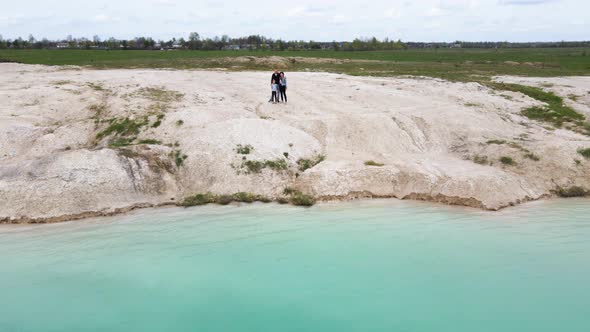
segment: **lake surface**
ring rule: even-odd
[[[128,215],[41,226],[0,226],[0,331],[126,331],[450,331],[454,332],[507,331],[590,331],[590,200],[556,200],[535,202],[493,213],[470,209],[395,200],[347,202],[322,204],[308,209],[270,204],[234,206],[208,206],[188,209],[172,208],[141,210]]]

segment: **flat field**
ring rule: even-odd
[[[141,68],[209,69],[221,68],[232,71],[281,69],[291,71],[319,71],[368,76],[388,76],[411,75],[437,77],[457,81],[477,81],[497,75],[510,75],[544,77],[567,76],[583,76],[590,75],[590,48],[560,48],[542,49],[529,48],[525,49],[422,49],[390,51],[366,51],[362,52],[326,51],[286,51],[282,52],[260,51],[145,51],[119,50],[115,51],[93,50],[0,50],[0,61],[14,61],[27,64],[62,65],[87,66],[100,69]]]

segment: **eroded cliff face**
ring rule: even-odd
[[[493,210],[550,195],[559,188],[579,187],[590,188],[590,161],[577,152],[590,146],[590,137],[529,119],[521,115],[522,108],[543,104],[520,93],[495,91],[476,83],[454,83],[433,79],[352,77],[325,73],[289,73],[289,104],[268,104],[269,90],[267,73],[146,70],[91,70],[72,68],[1,64],[0,97],[4,102],[0,104],[0,219],[4,222],[49,222],[116,213],[139,207],[173,204],[194,193],[207,192],[218,194],[250,192],[275,199],[282,197],[285,188],[290,187],[323,199],[344,199],[360,197],[389,197],[426,200]],[[577,95],[576,101],[565,100],[584,114],[590,105],[590,78],[560,78],[553,81],[550,89],[558,94]],[[544,79],[527,79],[525,83],[531,85],[547,84]]]

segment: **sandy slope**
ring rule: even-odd
[[[243,191],[279,197],[285,187],[292,186],[321,198],[372,196],[422,199],[494,209],[549,195],[558,187],[582,186],[590,189],[590,163],[578,154],[577,149],[590,146],[590,138],[565,130],[550,130],[519,115],[519,110],[538,102],[518,93],[498,93],[474,83],[454,83],[433,79],[373,78],[320,73],[289,73],[289,105],[268,104],[270,73],[143,70],[94,70],[9,64],[0,64],[0,201],[0,219],[7,221],[55,221],[126,210],[130,208],[170,203],[196,192],[232,193]],[[138,139],[158,139],[163,145],[135,145],[122,150],[108,148],[109,138],[97,140],[95,135],[109,125],[105,121],[96,123],[96,109],[91,105],[103,105],[100,119],[131,117],[137,119],[151,112],[150,124],[156,121],[155,109],[165,114],[160,127],[143,127]],[[251,144],[254,148],[249,160],[276,160],[288,153],[289,171],[265,169],[259,174],[246,174],[240,167],[243,156],[236,153],[236,144]],[[552,89],[560,94],[575,89],[580,96],[590,84],[590,78],[556,78]],[[178,101],[158,102],[140,93],[144,87],[156,87],[183,93]],[[303,172],[298,171],[296,160],[320,155],[328,157],[325,161]],[[590,102],[587,92],[572,105],[586,113]],[[177,168],[169,154],[173,150],[188,156],[183,165]],[[508,167],[497,161],[502,156],[510,156],[518,163]],[[523,149],[542,157],[539,162],[525,158]],[[475,156],[484,157],[493,165],[481,165],[471,161]],[[383,167],[364,166],[367,159],[383,163]],[[491,139],[505,140],[516,144],[486,144]],[[544,79],[526,79],[527,84],[543,83]]]

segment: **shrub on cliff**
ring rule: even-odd
[[[590,159],[590,148],[585,148],[587,149],[579,149],[577,152],[581,155],[587,159]]]
[[[203,205],[216,202],[216,198],[213,194],[209,193],[204,193],[206,194],[199,193],[188,197],[183,200],[180,205],[186,207]]]
[[[574,187],[566,188],[560,188],[557,192],[557,194],[561,197],[569,198],[574,197],[584,197],[590,194],[590,193],[583,188],[578,186],[572,186]]]

